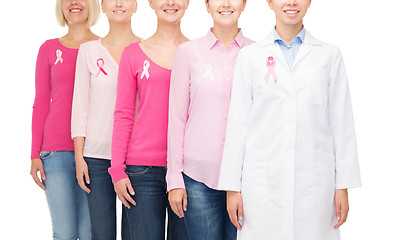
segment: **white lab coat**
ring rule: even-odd
[[[238,191],[242,193],[244,214],[243,229],[238,232],[238,240],[340,240],[339,230],[332,229],[337,222],[335,214],[334,198],[335,190],[360,186],[360,176],[351,103],[345,69],[340,51],[335,47],[314,38],[306,31],[305,39],[290,70],[280,48],[274,41],[273,32],[265,39],[245,48],[240,51],[235,69],[226,138],[219,182],[219,189]],[[268,71],[266,63],[270,55],[276,62],[274,70],[278,78],[276,83],[271,75],[266,82],[265,77]]]

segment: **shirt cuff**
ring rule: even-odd
[[[113,167],[113,166],[108,169],[109,174],[111,175],[112,181],[114,183],[122,179],[127,178],[128,178],[128,176],[125,172],[125,165],[124,165],[120,167]]]
[[[174,189],[180,188],[185,189],[185,184],[183,178],[182,173],[178,173],[180,174],[174,174],[166,177],[167,185],[167,190],[168,192]]]
[[[349,183],[343,184],[339,184],[336,186],[336,190],[343,189],[347,189],[361,187],[361,182],[358,182],[354,183]]]

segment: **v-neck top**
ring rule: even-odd
[[[112,142],[112,151],[111,166],[108,172],[111,174],[113,182],[128,177],[125,171],[126,165],[159,166],[167,166],[167,133],[168,111],[168,102],[171,70],[161,67],[150,59],[142,50],[138,42],[130,45],[125,48],[121,57],[118,78],[117,93],[117,97],[115,109]],[[137,114],[135,117],[135,106],[138,105]],[[139,100],[139,104],[135,103]]]
[[[78,53],[72,110],[71,133],[72,138],[81,136],[85,138],[85,142],[83,154],[85,157],[89,157],[105,159],[111,159],[111,146],[114,110],[116,98],[118,70],[119,66],[109,52],[101,43],[101,39],[88,42],[81,45]]]
[[[76,62],[78,49],[69,48],[62,45],[58,38],[48,40],[41,46],[37,57],[35,79],[35,98],[33,107],[32,124],[32,140],[31,159],[40,158],[40,151],[73,151],[74,147],[73,142],[70,136],[71,132],[71,112]]]

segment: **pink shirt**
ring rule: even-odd
[[[111,166],[109,170],[113,182],[128,177],[125,171],[126,165],[159,166],[167,166],[167,150],[168,100],[171,70],[162,67],[153,62],[142,50],[137,42],[125,47],[121,57],[118,77],[117,94],[117,98],[114,116],[113,134],[112,139],[112,151]],[[137,94],[138,93],[138,115],[135,121],[135,110]]]
[[[31,159],[40,158],[40,151],[74,151],[74,146],[71,137],[71,113],[76,61],[78,50],[65,47],[59,42],[59,39],[52,39],[46,41],[40,48],[37,58],[35,80],[35,98],[33,107],[32,124],[32,140]]]
[[[177,51],[172,72],[170,91],[168,136],[168,156],[167,185],[168,191],[177,188],[185,188],[182,173],[183,173],[213,189],[217,189],[220,167],[224,145],[228,111],[229,107],[234,66],[239,50],[243,47],[254,42],[244,37],[240,30],[227,51],[222,41],[216,39],[211,29],[205,37],[182,44]]]
[[[81,136],[85,138],[85,142],[83,154],[85,157],[89,157],[105,159],[111,159],[111,150],[112,132],[117,89],[118,65],[105,47],[101,43],[101,39],[88,42],[81,45],[78,53],[72,111],[72,119],[71,132],[72,138]]]

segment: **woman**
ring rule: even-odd
[[[44,43],[39,50],[36,67],[35,86],[36,91],[33,109],[32,128],[31,174],[34,180],[45,192],[52,220],[53,234],[54,239],[90,239],[90,224],[86,193],[79,186],[75,176],[74,145],[71,139],[71,111],[76,61],[79,45],[85,42],[99,38],[91,32],[90,28],[97,20],[99,13],[99,5],[97,0],[57,0],[56,5],[56,13],[58,21],[62,26],[67,25],[69,31],[64,37],[48,40]],[[39,170],[40,178],[36,175]]]
[[[102,0],[101,6],[108,19],[110,28],[107,36],[101,39],[82,44],[78,54],[72,112],[72,136],[74,140],[75,150],[76,172],[79,185],[89,194],[88,199],[93,239],[99,240],[103,239],[107,240],[116,239],[116,197],[113,184],[108,171],[110,166],[113,117],[116,99],[118,68],[122,51],[127,45],[140,40],[131,30],[131,17],[136,12],[137,6],[136,0]],[[126,224],[126,215],[123,210],[122,229],[122,239],[130,239],[129,228]]]
[[[188,0],[149,0],[149,4],[156,14],[158,22],[156,33],[148,39],[142,42],[129,45],[123,52],[121,59],[118,79],[117,94],[117,99],[114,117],[111,168],[109,169],[118,197],[126,207],[132,239],[164,239],[165,233],[165,215],[168,204],[165,177],[166,173],[168,104],[168,96],[171,70],[176,49],[182,43],[188,40],[182,33],[180,29],[180,21],[183,16],[188,5]],[[168,238],[173,240],[186,239],[186,232],[182,220],[175,216],[169,208],[169,221]],[[138,95],[138,115],[135,117],[135,104]]]
[[[228,111],[230,100],[233,71],[237,56],[240,49],[252,43],[252,41],[244,37],[238,26],[238,20],[245,7],[246,1],[242,0],[206,0],[207,11],[212,15],[214,24],[205,37],[184,43],[178,48],[172,73],[170,93],[168,141],[168,164],[167,183],[171,208],[179,217],[183,217],[190,239],[236,239],[236,229],[229,219],[226,208],[226,192],[218,189],[218,181],[225,134]]]
[[[303,19],[310,5],[311,0],[268,0],[270,7],[276,14],[276,27],[265,39],[240,52],[235,70],[227,133],[220,178],[219,187],[228,190],[227,202],[230,219],[239,230],[238,239],[332,240],[341,239],[338,228],[347,220],[348,210],[348,196],[347,189],[360,186],[360,177],[351,104],[343,59],[338,48],[316,39],[303,28]]]

